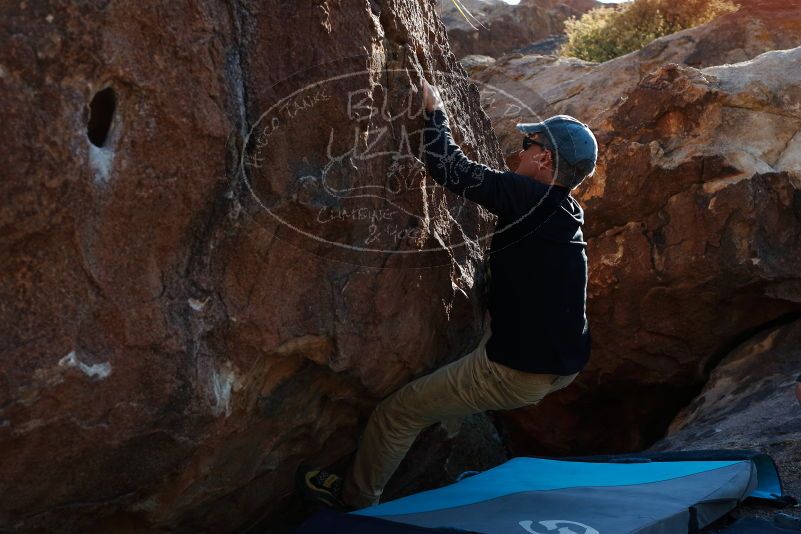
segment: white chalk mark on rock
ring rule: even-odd
[[[193,310],[199,312],[203,310],[211,297],[207,297],[206,299],[202,301],[194,298],[189,298],[188,303]]]
[[[114,152],[108,148],[101,148],[89,143],[89,163],[94,172],[94,178],[96,183],[105,184],[108,180],[112,166],[114,157]]]
[[[212,370],[211,381],[212,391],[214,398],[214,406],[213,410],[214,414],[218,416],[224,413],[226,417],[230,415],[231,411],[231,402],[232,392],[239,389],[241,386],[238,380],[230,362],[225,362],[220,370]]]
[[[110,363],[106,362],[102,363],[88,365],[80,361],[77,356],[75,351],[71,351],[58,362],[58,365],[62,367],[73,367],[77,368],[89,377],[103,379],[107,378],[111,373],[112,369]]]
[[[150,497],[146,499],[134,504],[131,508],[135,510],[140,510],[150,512],[157,510],[158,504],[156,497]]]

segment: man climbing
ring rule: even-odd
[[[490,250],[489,332],[475,350],[458,360],[408,384],[380,403],[371,415],[354,460],[344,479],[324,470],[302,467],[298,470],[298,486],[306,497],[343,510],[376,505],[386,484],[421,430],[443,420],[490,410],[506,410],[539,403],[545,396],[570,384],[589,359],[590,335],[586,312],[587,260],[582,231],[583,211],[569,191],[595,172],[598,145],[589,127],[571,117],[559,114],[540,123],[517,124],[518,130],[524,135],[516,171],[499,171],[469,160],[452,140],[444,105],[436,89],[423,80],[425,162],[432,179],[497,215],[498,219]]]

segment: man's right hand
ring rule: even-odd
[[[431,85],[423,77],[422,84],[424,103],[426,111],[431,112],[438,108],[444,110],[444,104],[441,98],[439,91],[436,87]]]

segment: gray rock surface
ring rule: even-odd
[[[653,450],[726,449],[745,449],[758,450],[770,454],[777,463],[787,493],[801,498],[801,407],[794,394],[796,379],[801,371],[801,319],[787,324],[769,329],[745,341],[730,353],[716,366],[703,390],[671,423],[667,436],[652,446]],[[771,510],[756,514],[760,507],[753,506],[744,511],[742,515],[771,515]]]
[[[578,16],[589,10],[602,4],[593,0],[522,0],[516,5],[511,5],[501,0],[459,0],[478,21],[470,17],[471,27],[451,0],[439,0],[440,12],[447,29],[451,48],[458,59],[467,55],[476,54],[498,57],[513,50],[550,37],[562,34],[564,30],[564,21],[571,17]]]

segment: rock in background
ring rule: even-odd
[[[330,464],[350,454],[374,403],[413,377],[469,350],[479,339],[483,314],[475,287],[483,244],[476,239],[493,228],[488,215],[468,206],[455,213],[415,159],[356,157],[372,149],[402,155],[404,141],[418,139],[421,117],[407,114],[411,89],[424,69],[443,90],[463,145],[472,157],[495,167],[504,163],[475,88],[447,73],[461,74],[433,5],[423,0],[271,2],[16,2],[0,7],[0,87],[4,178],[0,184],[0,479],[2,529],[76,531],[162,528],[224,532],[279,516],[293,500],[292,476],[299,462]],[[348,244],[364,244],[389,206],[386,198],[372,196],[363,202],[330,194],[349,183],[396,192],[390,218],[406,212],[378,252],[349,249]],[[386,127],[387,137],[368,139],[367,129]],[[330,182],[322,183],[319,169],[330,164]]]
[[[661,66],[672,63],[700,68],[747,61],[766,51],[794,48],[801,45],[801,1],[787,2],[776,0],[740,0],[741,10],[721,16],[707,24],[672,34],[653,41],[640,50],[600,64],[573,58],[548,55],[511,53],[493,61],[467,61],[466,67],[474,80],[493,88],[482,88],[483,100],[503,147],[508,152],[518,149],[519,143],[514,124],[521,112],[497,91],[506,91],[523,101],[536,114],[547,116],[557,113],[572,114],[597,127],[601,127],[616,105],[646,76]]]
[[[459,58],[469,55],[476,54],[498,57],[511,51],[563,33],[564,29],[564,21],[571,17],[577,17],[593,8],[604,5],[594,0],[522,0],[516,5],[511,5],[501,0],[459,0],[483,26],[479,25],[471,18],[472,28],[450,0],[440,0],[442,19],[448,29],[448,37],[454,54]]]
[[[755,332],[801,311],[801,48],[761,53],[776,47],[801,45],[801,5],[764,1],[700,27],[657,40],[640,51],[600,64],[549,56],[508,56],[472,72],[512,168],[520,137],[513,125],[565,112],[587,122],[596,133],[600,148],[599,171],[574,193],[585,208],[590,273],[588,314],[594,339],[591,363],[573,386],[545,400],[536,408],[519,410],[504,417],[506,434],[516,453],[583,454],[640,450],[660,439],[675,414],[697,394],[717,360]],[[754,57],[748,62],[709,67],[720,61],[738,61]],[[680,63],[704,66],[700,70]]]
[[[801,408],[795,396],[796,379],[801,371],[801,321],[796,321],[763,332],[744,342],[729,354],[717,365],[699,396],[680,412],[671,424],[666,437],[653,446],[654,450],[729,449],[750,449],[768,452],[781,467],[786,492],[792,495],[801,495]]]

